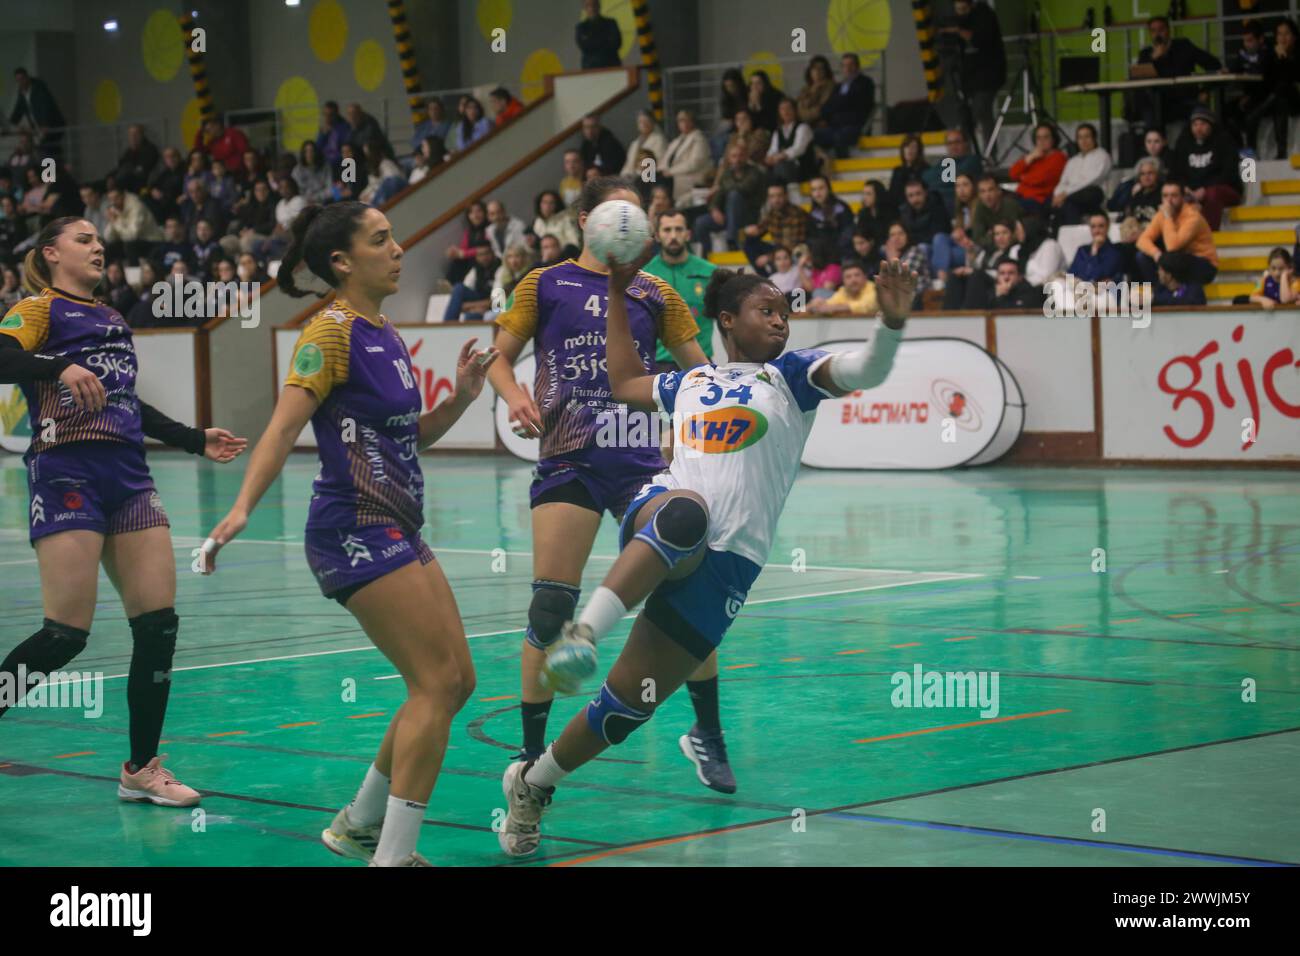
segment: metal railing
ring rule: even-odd
[[[746,69],[746,64],[736,61],[700,64],[669,68],[664,71],[665,127],[669,130],[675,129],[671,118],[681,109],[689,109],[696,115],[696,126],[710,133],[722,118],[720,114],[720,96],[722,75],[729,69]],[[861,71],[871,77],[876,86],[876,106],[870,122],[871,128],[883,131],[887,104],[886,69],[886,52],[882,50],[856,51],[865,64]],[[783,93],[794,100],[803,85],[804,70],[817,51],[796,57],[783,57],[751,65],[760,70],[773,63],[780,64],[785,78]],[[841,54],[823,53],[834,66]]]
[[[52,153],[59,161],[67,166],[78,181],[91,181],[101,178],[115,168],[120,157],[127,147],[127,128],[137,124],[142,126],[148,139],[161,150],[172,143],[171,137],[177,133],[174,124],[163,118],[153,117],[120,121],[110,124],[84,124],[46,129],[46,145],[34,144],[38,155]],[[16,148],[23,130],[13,126],[0,136],[0,163],[6,163]],[[55,144],[49,143],[49,134],[62,134]],[[14,184],[23,189],[25,184]]]

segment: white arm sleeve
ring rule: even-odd
[[[872,335],[865,347],[846,352],[836,352],[829,361],[830,378],[837,387],[846,391],[871,388],[883,382],[891,369],[898,345],[902,338],[904,331],[891,329],[878,319]]]

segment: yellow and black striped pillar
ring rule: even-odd
[[[933,13],[929,0],[912,0],[912,4],[915,29],[920,49],[927,89],[927,97],[930,102],[935,102],[940,98],[942,85],[942,72],[935,46],[935,31]]]
[[[421,82],[415,57],[415,53],[407,19],[404,0],[388,0],[387,5],[399,57],[404,85],[408,95],[408,105],[411,111],[411,118],[413,125],[418,126],[426,117],[421,97],[412,95],[421,89]]]
[[[632,9],[635,21],[642,66],[646,69],[648,95],[651,109],[656,121],[662,124],[664,115],[663,84],[658,54],[654,38],[647,0],[633,0]]]
[[[193,39],[194,20],[190,12],[185,12],[178,18],[186,46],[186,53],[197,102],[198,100],[202,122],[212,118],[215,112],[206,74],[205,52],[195,51]]]

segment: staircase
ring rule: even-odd
[[[1247,184],[1244,204],[1226,210],[1219,230],[1214,236],[1220,259],[1220,268],[1216,281],[1205,288],[1209,304],[1230,304],[1233,297],[1248,294],[1255,288],[1260,274],[1266,267],[1268,253],[1274,248],[1280,246],[1290,251],[1297,241],[1295,230],[1300,218],[1300,154],[1285,160],[1260,161],[1258,165],[1258,183]]]

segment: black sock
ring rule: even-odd
[[[129,621],[133,639],[133,652],[129,669],[127,693],[129,710],[130,768],[133,773],[144,766],[157,755],[171,683],[171,670],[179,619],[171,607],[145,613]]]
[[[521,702],[521,714],[524,737],[523,749],[527,754],[538,755],[545,751],[545,736],[548,716],[553,700],[539,703]]]
[[[46,675],[63,667],[84,649],[89,631],[71,627],[46,618],[43,627],[11,651],[0,665],[0,674],[6,674],[15,689],[14,704],[26,694],[28,686],[18,687],[19,667],[24,667],[24,677],[34,672]],[[8,707],[0,703],[0,717],[6,712]]]
[[[721,733],[719,710],[718,677],[715,676],[709,679],[700,681],[687,681],[687,688],[696,714],[698,727],[706,733]]]

